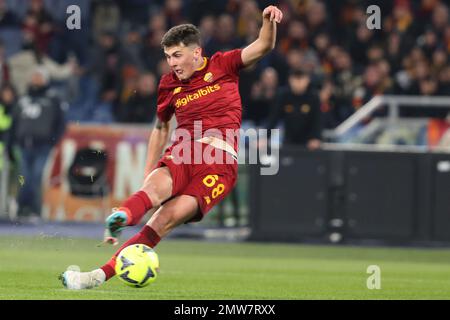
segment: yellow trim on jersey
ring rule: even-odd
[[[205,57],[203,57],[203,65],[199,68],[194,71],[200,71],[206,67],[207,62],[207,58]]]

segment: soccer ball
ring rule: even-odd
[[[117,257],[116,261],[115,270],[118,277],[121,281],[130,286],[138,288],[144,287],[156,280],[157,274],[159,271],[159,260],[155,251],[151,248],[143,244],[133,244],[123,249]]]

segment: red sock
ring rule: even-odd
[[[115,269],[116,259],[119,254],[121,250],[130,245],[135,244],[143,244],[147,245],[153,249],[159,242],[161,240],[159,235],[149,226],[145,225],[136,235],[131,238],[121,246],[118,250],[107,263],[100,268],[106,273],[106,281],[115,275]]]
[[[128,225],[134,225],[138,224],[147,211],[151,209],[153,205],[150,199],[147,194],[143,191],[138,191],[138,192],[129,197],[122,205],[120,209],[125,209],[127,212],[129,217],[131,217],[131,221],[128,221]]]

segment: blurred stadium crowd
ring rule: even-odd
[[[68,16],[65,10],[71,3],[65,0],[26,0],[10,1],[0,0],[0,67],[1,101],[7,114],[16,99],[27,92],[31,70],[40,65],[40,70],[67,103],[67,119],[74,121],[117,122],[151,122],[155,113],[156,89],[159,76],[168,71],[160,44],[161,36],[171,27],[181,23],[190,22],[198,25],[202,33],[205,55],[211,55],[215,52],[245,46],[257,37],[261,20],[261,9],[270,4],[276,4],[283,10],[285,17],[279,28],[276,49],[255,67],[242,72],[240,84],[244,109],[243,118],[263,127],[271,123],[270,115],[280,88],[288,85],[289,74],[296,69],[311,76],[310,87],[318,96],[322,128],[334,128],[374,95],[386,93],[401,94],[441,95],[450,93],[450,67],[448,60],[450,49],[449,6],[440,0],[353,1],[284,0],[280,1],[230,0],[137,0],[119,1],[107,0],[77,1],[81,9],[82,30],[68,30],[65,23]],[[382,24],[381,30],[369,30],[366,25],[366,8],[374,3],[381,8]]]

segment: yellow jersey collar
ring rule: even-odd
[[[206,67],[207,63],[207,58],[205,57],[203,57],[203,62],[202,66],[195,70],[196,71],[200,71]]]

